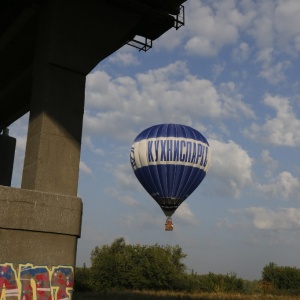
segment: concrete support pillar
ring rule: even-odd
[[[15,207],[23,207],[18,209],[16,219],[23,222],[6,222],[1,226],[7,229],[1,233],[10,247],[12,245],[12,237],[18,238],[18,253],[7,253],[13,262],[20,261],[31,262],[34,266],[43,264],[51,268],[58,265],[67,265],[75,268],[77,240],[80,235],[82,207],[82,201],[77,196],[82,128],[84,108],[85,84],[85,75],[76,65],[72,68],[64,64],[70,54],[69,41],[74,39],[74,35],[64,31],[62,22],[61,27],[57,25],[57,16],[59,1],[53,0],[45,3],[38,16],[38,28],[37,32],[35,58],[33,66],[33,79],[30,108],[30,115],[21,189],[12,191],[13,195],[7,196],[3,195],[2,199],[12,199],[7,208],[6,216],[12,216]],[[63,46],[61,42],[62,36],[67,46]]]
[[[40,191],[76,196],[77,192],[81,140],[84,105],[85,75],[68,70],[56,65],[50,64],[45,64],[42,68],[38,68],[34,75],[33,91],[28,132],[26,152],[23,171],[22,188]]]
[[[20,15],[6,36],[7,45],[2,39],[0,52],[12,58],[6,63],[2,63],[4,85],[5,89],[0,95],[0,101],[4,98],[7,108],[3,113],[0,109],[0,116],[6,116],[5,120],[0,120],[1,129],[30,107],[30,116],[21,189],[11,188],[0,185],[0,282],[9,278],[10,284],[5,283],[5,295],[1,294],[3,290],[0,285],[0,300],[8,294],[10,299],[40,299],[36,296],[41,291],[37,277],[43,278],[43,292],[46,299],[71,299],[73,272],[75,265],[77,243],[81,230],[82,202],[77,196],[83,114],[84,110],[85,77],[98,63],[138,35],[154,40],[174,25],[174,18],[167,12],[185,0],[176,0],[173,5],[148,1],[46,0],[30,2],[31,8],[26,9],[27,13]],[[14,102],[18,106],[14,112]]]
[[[12,176],[15,152],[16,143],[16,139],[8,135],[8,129],[4,129],[3,133],[1,134],[0,132],[0,185],[9,186],[11,185]]]
[[[14,299],[23,299],[25,290],[32,290],[36,296],[38,292],[38,284],[23,280],[24,278],[36,280],[35,272],[42,272],[46,282],[47,297],[56,298],[57,289],[61,289],[60,294],[63,299],[71,299],[77,245],[77,241],[81,233],[82,201],[77,195],[83,115],[84,111],[85,81],[86,74],[74,63],[72,68],[64,64],[70,54],[70,40],[75,39],[74,34],[63,30],[63,22],[57,26],[57,17],[60,11],[59,6],[62,1],[48,0],[39,13],[37,30],[35,55],[33,66],[30,111],[30,115],[25,156],[21,189],[9,188],[0,186],[0,238],[1,242],[0,259],[0,268],[4,266],[4,271],[13,268],[18,277],[15,280],[18,292],[9,291],[18,295]],[[67,23],[69,18],[74,18],[71,12],[69,16],[59,16]],[[59,272],[61,273],[60,283],[56,282]],[[31,288],[23,288],[26,281]],[[67,46],[63,45],[61,38],[65,42]]]
[[[22,182],[22,188],[67,195],[77,196],[77,191],[83,116],[84,111],[85,79],[86,73],[83,72],[81,59],[76,60],[78,49],[72,49],[71,44],[76,41],[76,31],[66,30],[65,25],[73,21],[74,16],[66,9],[71,2],[65,1],[52,0],[46,2],[38,16],[38,26],[34,65],[33,66],[33,80],[30,110],[30,116]],[[72,65],[69,61],[72,56]]]

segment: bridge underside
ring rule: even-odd
[[[0,132],[20,117],[29,111],[32,94],[33,74],[36,58],[41,50],[38,40],[45,38],[44,46],[47,50],[45,63],[56,65],[66,69],[86,75],[103,59],[127,43],[134,45],[135,36],[140,36],[148,40],[153,41],[171,28],[183,26],[180,16],[183,0],[76,0],[10,0],[0,2]]]

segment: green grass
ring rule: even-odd
[[[73,300],[299,300],[299,296],[284,296],[262,295],[242,295],[236,294],[231,295],[227,294],[191,294],[175,292],[168,292],[160,291],[162,292],[146,291],[130,291],[116,292],[111,291],[107,292],[87,292],[85,293],[75,292],[73,296]]]

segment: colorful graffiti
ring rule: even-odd
[[[0,264],[0,300],[67,300],[72,299],[73,288],[74,284],[74,276],[73,267],[65,266],[57,266],[50,269],[46,266],[35,266],[31,264],[19,264],[17,268],[14,268],[14,265],[10,263]]]

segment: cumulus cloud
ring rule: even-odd
[[[255,1],[255,8],[256,14],[252,24],[248,31],[255,39],[258,46],[262,49],[276,47],[278,49],[286,52],[293,51],[293,47],[297,38],[300,33],[300,21],[299,17],[300,9],[300,3],[296,0],[288,0],[286,1]]]
[[[259,76],[260,76],[266,79],[268,82],[272,84],[276,84],[286,79],[285,72],[288,67],[289,67],[290,63],[287,61],[283,62],[279,62],[274,65],[270,65],[266,64],[264,65],[262,70],[260,71]]]
[[[233,60],[238,62],[242,62],[248,59],[248,58],[250,54],[250,47],[247,43],[243,42],[242,41],[233,51],[232,56]]]
[[[221,84],[219,90],[219,94],[221,98],[223,101],[224,116],[238,117],[241,114],[246,117],[249,118],[255,118],[255,114],[251,108],[246,104],[242,101],[242,96],[239,92],[234,82],[227,82]]]
[[[178,61],[164,67],[137,74],[135,77],[122,77],[112,78],[104,72],[98,71],[89,75],[87,79],[86,102],[87,106],[84,118],[85,129],[89,132],[95,132],[121,139],[131,141],[141,129],[156,123],[167,122],[173,122],[191,125],[195,122],[202,126],[198,120],[208,118],[224,118],[244,116],[252,118],[254,114],[249,106],[242,101],[242,97],[234,83],[230,82],[221,84],[219,88],[215,87],[211,81],[198,78],[190,73],[184,62]]]
[[[278,166],[279,165],[278,161],[274,160],[271,156],[269,151],[267,150],[263,150],[261,154],[262,162],[264,163],[266,171],[265,172],[266,177],[270,177],[272,176],[274,171]]]
[[[261,69],[258,74],[262,78],[266,79],[270,84],[276,84],[282,81],[286,78],[286,71],[290,64],[289,60],[281,61],[279,60],[282,53],[294,56],[299,52],[300,30],[299,19],[300,9],[300,3],[298,0],[276,1],[247,1],[225,0],[221,2],[213,3],[210,1],[191,1],[185,4],[187,20],[185,28],[180,35],[186,51],[190,54],[202,56],[213,56],[218,55],[220,51],[229,45],[236,45],[233,51],[233,58],[235,61],[242,62],[250,58],[249,38],[256,48],[252,47],[251,54],[256,56],[256,61]],[[239,42],[241,36],[244,41]]]
[[[275,16],[274,21],[275,30],[278,35],[277,40],[278,38],[278,44],[283,48],[290,50],[290,46],[293,46],[294,42],[300,35],[300,17],[299,19],[300,11],[300,5],[299,1],[295,0],[289,0],[285,1],[278,1],[278,5],[276,7],[274,15]]]
[[[256,12],[251,25],[248,29],[248,33],[253,37],[256,42],[257,46],[262,49],[273,47],[274,40],[275,38],[274,23],[273,23],[275,7],[276,5],[276,1],[257,1],[255,4],[255,8]]]
[[[226,143],[215,140],[210,140],[210,144],[212,151],[212,165],[209,171],[211,177],[215,178],[217,182],[216,184],[213,184],[215,192],[231,196],[235,198],[239,198],[242,190],[246,185],[250,185],[252,182],[252,168],[253,160],[244,149],[241,148],[241,146],[232,141]]]
[[[284,171],[275,177],[271,179],[271,182],[266,184],[257,184],[256,188],[259,192],[264,194],[267,197],[273,199],[283,199],[288,200],[293,199],[297,199],[299,198],[300,190],[300,182],[299,178],[295,177],[289,172]]]
[[[251,207],[241,210],[233,210],[233,212],[252,218],[252,223],[256,228],[266,230],[281,230],[281,229],[285,230],[300,229],[300,209],[296,208],[278,208],[277,210],[273,210],[269,208],[259,207]]]
[[[93,173],[90,167],[87,166],[85,162],[81,161],[80,162],[79,168],[80,170],[81,171],[89,175],[92,175]]]
[[[133,53],[129,52],[131,50],[123,50],[129,48],[125,47],[108,58],[108,61],[111,63],[120,65],[125,66],[136,65],[140,64],[139,60],[137,58]]]
[[[264,104],[272,108],[276,111],[276,116],[272,118],[267,119],[263,125],[254,123],[249,128],[244,131],[247,137],[260,140],[266,143],[279,146],[289,146],[294,147],[300,145],[300,119],[296,115],[292,107],[288,98],[266,94],[263,99]]]
[[[204,56],[209,56],[216,55],[222,47],[236,42],[239,36],[239,30],[246,28],[253,18],[255,14],[255,11],[249,7],[247,11],[241,6],[239,10],[236,5],[236,1],[230,1],[223,1],[216,4],[207,3],[207,1],[192,1],[187,4],[187,13],[188,17],[187,28],[187,41],[185,45],[186,50],[191,53]]]
[[[195,215],[191,210],[187,203],[183,202],[176,211],[176,217],[177,217],[182,220],[186,223],[192,225],[194,225],[198,223],[197,219]]]
[[[96,147],[92,141],[91,136],[85,136],[84,134],[82,141],[82,143],[88,147],[91,151],[97,155],[102,156],[105,154],[104,148],[103,150],[101,147]]]
[[[215,64],[213,67],[213,71],[212,69],[214,76],[215,79],[219,77],[221,73],[225,70],[225,63],[221,63],[223,64]]]
[[[129,157],[128,159],[128,163],[122,164],[120,164],[111,169],[111,171],[119,187],[130,189],[135,189],[140,188],[140,185],[132,170],[129,161]]]
[[[300,35],[299,17],[300,7],[300,2],[296,0],[290,0],[286,1],[256,1],[256,11],[257,13],[253,21],[253,25],[247,31],[254,39],[258,48],[256,61],[262,64],[262,69],[259,75],[270,83],[275,84],[282,81],[286,78],[285,72],[290,65],[290,61],[276,61],[280,54],[284,53],[292,55],[296,54],[299,51],[297,42]]]

